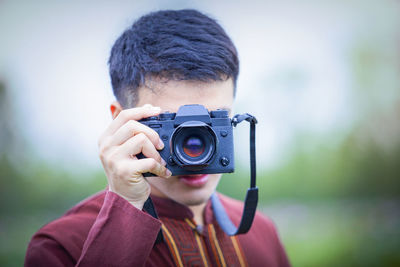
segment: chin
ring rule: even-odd
[[[158,178],[154,179],[147,179],[155,190],[153,192],[157,195],[163,197],[168,198],[186,206],[195,206],[203,204],[208,201],[215,190],[220,180],[221,174],[211,174],[207,183],[203,186],[198,188],[190,187],[181,182],[178,177],[172,177],[167,180],[162,179]]]
[[[174,197],[172,199],[177,202],[184,205],[189,206],[195,206],[203,204],[207,202],[210,198],[213,192],[214,191],[210,192],[209,192],[201,194],[196,194],[197,192],[188,196],[185,195]]]

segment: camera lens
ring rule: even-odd
[[[215,133],[210,126],[200,122],[190,121],[178,126],[171,137],[171,154],[177,164],[186,169],[191,170],[199,170],[209,165],[215,155],[217,146],[217,139]]]
[[[185,154],[191,157],[197,157],[201,156],[204,152],[205,150],[205,146],[204,142],[201,137],[194,135],[196,136],[189,136],[184,140],[183,145],[183,150]]]

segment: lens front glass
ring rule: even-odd
[[[171,140],[172,155],[178,164],[183,167],[188,168],[195,165],[197,166],[202,165],[206,166],[213,157],[215,153],[217,142],[215,134],[213,130],[208,125],[200,126],[196,125],[192,127],[187,125],[179,126],[173,134]]]
[[[183,143],[183,150],[185,154],[191,157],[197,157],[201,156],[204,152],[205,150],[205,146],[204,142],[200,136],[194,135],[192,136],[190,136],[186,137]]]

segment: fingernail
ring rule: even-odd
[[[161,108],[159,107],[151,107],[152,110],[157,112],[161,111]]]
[[[158,150],[159,149],[163,149],[164,148],[164,144],[162,140],[160,138],[159,141],[157,145]]]
[[[167,163],[166,162],[162,157],[161,160],[161,164],[164,166],[166,166]]]
[[[151,108],[153,106],[150,104],[146,104],[142,106],[146,108]]]
[[[170,177],[172,174],[172,172],[168,169],[166,169],[165,174],[166,177]]]

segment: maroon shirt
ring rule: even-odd
[[[168,199],[151,196],[158,213],[160,220],[154,218],[133,206],[123,198],[110,191],[103,191],[83,201],[71,209],[60,218],[46,225],[35,234],[29,244],[25,260],[25,266],[171,266],[175,266],[176,258],[171,251],[172,244],[164,237],[164,242],[154,244],[162,224],[175,227],[177,247],[182,250],[183,265],[189,265],[198,266],[196,262],[183,258],[185,251],[185,240],[180,241],[182,234],[195,236],[195,231],[186,231],[182,226],[185,220],[190,224],[194,223],[192,212],[185,206]],[[225,241],[230,239],[222,232],[216,221],[209,201],[204,212],[205,228],[211,230],[206,234],[198,234],[195,239],[204,249],[202,256],[208,259],[210,265],[217,266],[229,265],[229,258],[233,263],[237,255],[231,256],[228,247],[235,243],[235,250],[242,252],[241,265],[254,266],[290,266],[285,252],[272,222],[266,217],[257,212],[251,230],[246,234],[239,235],[235,238],[236,242]],[[239,225],[243,208],[243,203],[219,194],[221,201],[233,223]],[[221,252],[226,259],[213,258],[213,250],[215,255]],[[219,242],[221,247],[215,247],[211,232]]]

